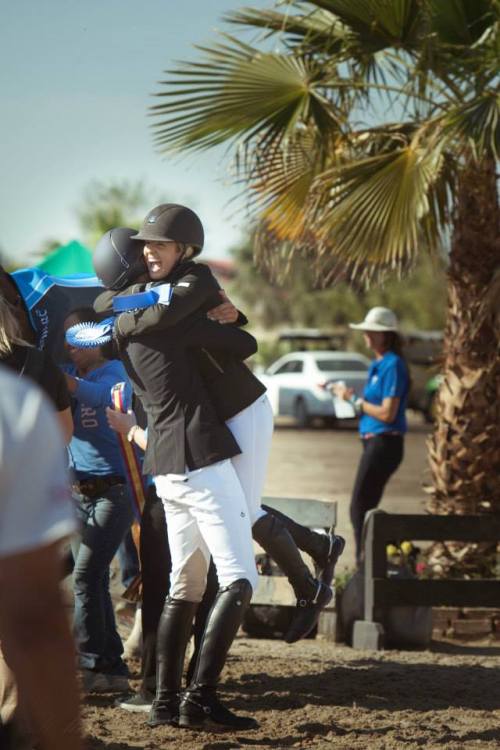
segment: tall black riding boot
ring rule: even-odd
[[[204,632],[205,632],[207,621],[218,593],[219,586],[216,569],[212,559],[211,558],[209,569],[207,575],[207,582],[205,592],[195,615],[193,627],[194,650],[190,659],[185,678],[185,686],[189,686],[192,680]]]
[[[290,626],[285,636],[285,642],[292,643],[306,636],[316,626],[321,610],[332,600],[332,593],[330,587],[314,578],[302,558],[292,537],[279,518],[269,513],[256,521],[252,530],[253,537],[278,565],[286,576],[293,588],[297,599],[297,608]]]
[[[178,724],[178,719],[181,682],[186,648],[192,631],[193,619],[199,603],[175,599],[167,597],[158,628],[157,643],[157,668],[156,677],[157,687],[148,722],[149,726],[157,726],[165,724]]]
[[[288,516],[269,506],[262,505],[262,509],[279,520],[287,530],[298,548],[310,555],[315,563],[319,580],[329,586],[333,578],[337,562],[345,547],[345,539],[331,531],[327,534],[317,532],[298,523]]]
[[[179,727],[200,728],[209,723],[239,730],[255,728],[257,724],[254,719],[238,716],[221,704],[216,695],[216,686],[227,657],[228,652],[240,625],[245,611],[251,599],[252,588],[248,580],[241,579],[219,590],[213,607],[209,616],[201,644],[191,683],[182,696],[179,714]]]
[[[140,538],[140,562],[142,577],[142,621],[143,643],[141,666],[141,686],[138,693],[144,698],[156,692],[156,647],[159,622],[170,586],[171,558],[166,526],[165,515],[161,499],[157,495],[153,484],[148,489],[141,519]]]

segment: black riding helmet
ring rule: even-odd
[[[148,272],[143,255],[143,246],[130,238],[137,233],[135,229],[127,228],[115,228],[106,232],[98,242],[93,257],[93,264],[96,275],[107,289],[119,290],[134,282],[141,275]]]
[[[177,204],[161,204],[150,211],[146,217],[139,232],[132,237],[133,240],[163,242],[171,241],[192,247],[194,251],[190,257],[194,257],[201,252],[204,242],[204,232],[202,223],[196,213],[187,207]]]

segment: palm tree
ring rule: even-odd
[[[235,178],[244,185],[259,223],[255,249],[257,258],[279,274],[297,255],[306,256],[325,286],[343,278],[361,285],[409,270],[422,252],[437,253],[448,247],[448,307],[443,368],[444,376],[437,411],[437,426],[428,446],[433,479],[432,512],[500,512],[500,391],[499,324],[500,275],[499,214],[495,168],[500,140],[499,54],[500,50],[500,3],[496,0],[298,0],[277,4],[270,10],[245,9],[227,16],[226,21],[244,31],[259,33],[257,42],[229,34],[200,49],[201,57],[171,70],[157,93],[160,102],[152,108],[156,144],[161,151],[195,151],[228,142],[235,156]]]

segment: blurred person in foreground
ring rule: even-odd
[[[70,397],[64,376],[52,359],[50,353],[46,350],[39,350],[31,343],[24,339],[19,316],[15,307],[5,298],[0,296],[0,363],[8,367],[22,377],[28,377],[39,385],[52,402],[57,414],[63,436],[66,443],[70,442],[73,432],[73,421],[71,411]]]
[[[63,440],[55,417],[40,390],[0,367],[0,638],[6,661],[14,671],[24,707],[31,722],[38,750],[82,750],[74,648],[59,586],[62,575],[61,544],[74,531],[76,526],[69,494]],[[10,731],[18,697],[3,694],[12,683],[3,681],[0,667],[0,747],[4,750],[18,750],[21,746]]]
[[[358,564],[362,561],[362,535],[365,513],[379,505],[387,482],[402,462],[404,451],[404,436],[407,430],[406,411],[410,381],[408,369],[402,353],[402,344],[397,317],[389,308],[373,307],[360,324],[350,324],[351,328],[363,332],[366,345],[373,351],[375,357],[370,366],[362,398],[356,399],[353,390],[340,383],[332,384],[332,391],[340,398],[351,401],[359,417],[359,429],[363,450],[357,472],[351,500],[350,513],[356,544],[356,556]]]
[[[133,508],[126,480],[126,471],[116,433],[108,427],[105,409],[112,405],[112,389],[116,384],[126,383],[127,399],[131,399],[131,390],[122,362],[107,357],[107,351],[102,348],[77,348],[68,344],[67,348],[70,364],[65,367],[67,385],[74,401],[74,434],[69,446],[70,465],[74,475],[72,492],[80,525],[80,537],[74,539],[72,546],[74,560],[73,585],[75,599],[74,630],[79,663],[84,689],[89,692],[119,692],[128,690],[128,669],[123,659],[123,646],[116,625],[110,590],[110,565],[133,520]],[[98,322],[92,307],[72,310],[64,322],[65,329],[84,321]]]
[[[18,310],[4,297],[0,295],[0,362],[20,377],[29,378],[37,384],[49,398],[56,411],[58,421],[64,439],[67,444],[71,438],[73,430],[73,423],[70,406],[70,397],[63,374],[53,361],[48,351],[39,350],[25,339],[22,330]],[[20,744],[23,731],[22,706],[18,711],[16,706],[17,694],[14,676],[5,663],[0,649],[2,699],[0,699],[0,713],[4,702],[8,705],[8,714],[16,716],[16,728],[9,731],[18,733]]]

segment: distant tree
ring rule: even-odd
[[[54,237],[50,237],[44,240],[43,240],[38,249],[31,254],[28,265],[35,265],[42,260],[48,255],[55,250],[65,244],[65,242]]]
[[[65,243],[59,239],[54,237],[51,237],[44,240],[41,244],[38,252],[42,256],[46,255],[60,247]]]
[[[104,182],[96,180],[90,183],[84,192],[82,201],[76,212],[78,217],[84,240],[92,247],[102,235],[109,229],[120,226],[139,227],[145,213],[156,204],[161,202],[155,190],[147,186],[141,181],[134,182],[126,181],[119,182],[115,181]]]
[[[384,284],[372,287],[369,291],[355,290],[345,282],[328,289],[317,289],[316,276],[304,259],[297,258],[285,281],[280,283],[272,280],[264,269],[257,267],[253,254],[253,238],[249,238],[231,250],[238,272],[236,278],[232,283],[232,290],[244,308],[252,310],[252,321],[267,329],[280,326],[317,327],[329,328],[344,325],[363,317],[368,308],[377,305],[383,305],[394,309],[406,329],[442,329],[444,324],[446,301],[446,284],[444,262],[423,256],[412,273],[402,281],[392,280]]]
[[[442,330],[445,326],[447,295],[446,262],[441,258],[433,259],[423,254],[419,259],[416,266],[410,274],[402,280],[392,279],[385,284],[371,288],[365,296],[365,309],[377,305],[387,306],[395,311],[406,330]]]

